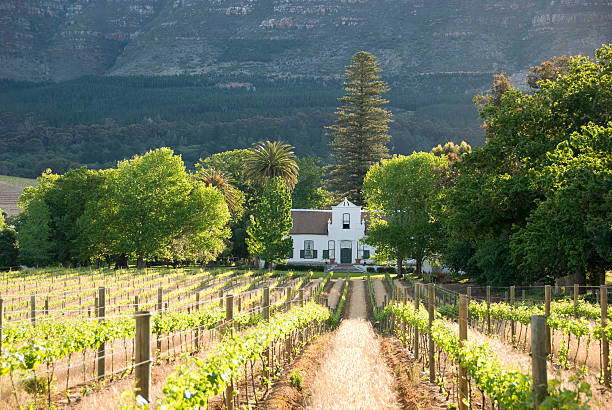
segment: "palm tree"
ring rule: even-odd
[[[245,169],[247,177],[254,181],[264,183],[269,179],[280,177],[287,185],[291,190],[296,185],[299,168],[296,162],[296,157],[293,151],[294,147],[290,145],[277,141],[273,142],[267,141],[257,143],[252,146],[246,159],[245,165]]]
[[[234,186],[234,181],[232,177],[222,171],[211,168],[200,168],[194,175],[196,179],[202,181],[205,185],[215,187],[224,195],[225,201],[231,214],[236,218],[239,218],[242,214],[243,210],[242,205],[244,201],[244,194],[239,189]]]

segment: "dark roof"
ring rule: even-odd
[[[291,214],[293,221],[293,228],[291,229],[290,234],[310,234],[327,235],[328,220],[332,218],[332,210],[292,210]]]

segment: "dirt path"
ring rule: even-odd
[[[359,279],[352,282],[352,291],[349,315],[349,319],[343,321],[330,342],[330,347],[326,354],[312,387],[312,395],[306,404],[308,409],[401,409],[393,388],[393,377],[380,352],[380,343],[373,331],[371,324],[366,321],[367,306],[366,301],[365,283]]]
[[[330,290],[328,298],[328,305],[331,309],[335,309],[341,295],[341,292],[343,288],[344,279],[340,279],[336,280],[333,286]]]
[[[384,304],[385,296],[387,296],[388,297],[386,289],[382,281],[383,280],[373,280],[372,283],[373,286],[376,303],[378,307],[382,307]]]

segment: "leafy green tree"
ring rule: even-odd
[[[245,167],[246,176],[252,181],[260,183],[264,183],[270,179],[277,178],[281,178],[291,190],[298,181],[298,168],[292,146],[277,141],[273,142],[267,141],[257,143],[249,150],[249,154],[246,158]]]
[[[463,156],[461,161],[454,165],[458,175],[448,198],[449,215],[447,228],[449,240],[444,253],[451,253],[454,266],[483,282],[496,283],[517,283],[552,277],[551,272],[543,271],[538,272],[525,268],[517,269],[510,247],[514,235],[525,227],[532,212],[556,190],[547,179],[538,177],[552,162],[551,152],[561,143],[569,140],[572,134],[591,122],[602,127],[609,121],[612,102],[612,46],[604,46],[596,52],[595,62],[585,57],[571,57],[567,74],[558,76],[555,80],[539,82],[539,88],[532,94],[524,94],[498,77],[489,95],[476,97],[487,136],[487,144]],[[470,250],[461,255],[454,251],[459,249]]]
[[[273,263],[285,260],[294,245],[289,233],[293,225],[291,215],[291,194],[284,180],[278,177],[273,179],[269,179],[264,186],[260,196],[255,204],[253,214],[250,218],[250,224],[247,230],[246,242],[250,253],[255,256],[266,261],[267,266],[271,267]]]
[[[459,144],[449,141],[443,145],[439,144],[436,147],[432,148],[431,153],[438,156],[446,155],[449,159],[450,162],[454,162],[465,154],[471,152],[472,150],[471,146],[467,142],[463,141]]]
[[[53,253],[53,244],[50,239],[51,233],[50,225],[51,221],[49,209],[42,199],[34,198],[27,203],[28,204],[24,212],[18,220],[17,229],[17,239],[20,251],[20,258],[23,264],[30,266],[43,266],[49,264],[56,259]]]
[[[250,213],[250,206],[257,194],[257,188],[254,183],[252,185],[246,175],[245,165],[246,160],[250,153],[248,149],[241,149],[217,153],[202,159],[196,164],[196,174],[207,169],[215,170],[228,176],[235,188],[241,192],[244,197],[242,211],[232,212],[232,219],[230,223],[231,237],[226,252],[238,257],[248,257],[248,251],[245,240],[246,236],[246,229],[249,223]]]
[[[368,172],[364,181],[363,191],[367,206],[371,216],[371,222],[365,242],[376,247],[397,260],[398,266],[401,270],[405,258],[414,258],[416,262],[416,273],[422,275],[422,262],[438,251],[442,225],[443,212],[440,205],[443,193],[436,184],[437,178],[436,169],[447,167],[447,159],[423,152],[405,156],[396,156],[373,166]]]
[[[78,225],[78,220],[97,189],[103,181],[100,171],[90,170],[83,167],[71,170],[57,177],[45,193],[44,200],[49,209],[51,221],[51,240],[53,244],[53,251],[55,259],[63,264],[80,263],[88,263],[89,257],[84,257],[81,251],[81,246],[89,240],[84,235]]]
[[[538,278],[543,272],[553,277],[560,277],[572,272],[584,278],[591,272],[593,282],[605,283],[605,271],[612,268],[612,122],[605,127],[590,125],[583,127],[582,132],[575,132],[570,139],[559,144],[549,156],[553,162],[542,171],[540,178],[547,180],[545,184],[551,187],[543,201],[538,202],[536,209],[528,216],[526,226],[513,235],[510,247],[514,264],[530,278]]]
[[[211,168],[204,168],[200,167],[195,173],[194,176],[197,180],[203,182],[206,186],[215,187],[223,194],[224,198],[233,219],[236,220],[240,219],[244,212],[244,204],[245,198],[243,193],[234,186],[235,182],[231,176],[223,171],[221,171]]]
[[[538,82],[547,80],[556,81],[558,77],[566,74],[569,72],[570,68],[571,59],[566,56],[562,56],[560,57],[553,57],[537,66],[531,67],[528,74],[527,73],[526,81],[529,86],[534,89],[540,88]]]
[[[77,220],[77,225],[82,239],[75,243],[75,250],[78,254],[80,259],[85,260],[92,258],[96,259],[96,266],[101,258],[107,259],[110,266],[114,258],[116,263],[120,256],[117,246],[121,230],[117,216],[117,204],[113,195],[113,188],[117,175],[117,169],[112,168],[98,171],[98,176],[100,180],[95,189],[89,192],[89,196],[82,213]],[[122,263],[117,263],[118,267]],[[124,263],[126,257],[123,257]]]
[[[213,169],[224,174],[229,176],[236,188],[248,195],[249,191],[249,182],[246,173],[245,164],[250,152],[246,149],[235,149],[237,150],[226,151],[214,154],[205,158],[201,158],[195,166],[196,170],[205,169]]]
[[[118,241],[115,247],[118,252],[137,256],[138,268],[144,268],[144,259],[154,257],[164,249],[170,247],[174,239],[185,232],[186,227],[193,219],[193,212],[202,212],[192,206],[192,193],[197,187],[187,173],[182,159],[167,148],[161,148],[149,152],[142,156],[136,156],[130,160],[119,163],[115,181],[112,185],[112,194],[116,207],[116,216],[120,229]],[[193,232],[200,233],[195,226]]]
[[[357,52],[351,59],[352,64],[347,67],[345,73],[346,79],[344,83],[345,95],[339,99],[343,104],[336,113],[337,117],[336,123],[328,128],[329,130],[332,163],[329,167],[330,175],[328,186],[337,196],[346,197],[358,204],[364,203],[361,190],[364,178],[370,167],[382,159],[388,157],[388,144],[391,138],[388,132],[392,116],[390,112],[381,107],[389,102],[380,96],[390,90],[385,82],[381,80],[378,74],[382,71],[373,55],[366,52]]]
[[[17,239],[20,251],[20,258],[22,263],[31,266],[40,266],[49,264],[55,260],[54,247],[52,240],[51,216],[49,208],[45,201],[45,196],[52,186],[58,176],[51,173],[51,170],[46,170],[38,179],[38,185],[26,187],[19,199],[18,205],[24,209],[19,215],[16,222],[17,234]]]
[[[12,267],[18,266],[19,254],[19,250],[17,244],[17,240],[16,231],[10,227],[6,227],[0,230],[0,269],[6,269]]]
[[[332,198],[329,192],[322,188],[323,182],[324,170],[319,165],[319,159],[315,157],[305,157],[296,159],[299,167],[299,172],[298,181],[292,192],[292,203],[294,208],[305,209],[324,209],[330,206],[332,202]]]
[[[4,269],[17,266],[18,262],[18,250],[15,230],[6,225],[2,210],[0,208],[0,269]]]
[[[227,226],[230,216],[224,195],[218,188],[207,186],[201,183],[195,183],[191,192],[184,210],[184,218],[181,232],[175,235],[171,244],[157,255],[175,261],[200,261],[204,263],[215,259],[225,248],[225,241],[230,235],[230,231]]]

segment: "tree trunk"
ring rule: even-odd
[[[416,273],[418,277],[421,277],[422,275],[422,260],[417,258],[416,261]]]
[[[400,256],[397,257],[398,275],[399,277],[403,277],[404,275],[403,260],[404,259]]]
[[[601,265],[600,268],[600,285],[605,285],[606,283],[606,271],[603,265]]]
[[[144,269],[144,260],[142,256],[139,256],[137,259],[137,269],[140,270]]]
[[[118,269],[127,268],[128,263],[128,259],[126,254],[124,253],[125,254],[121,254],[116,261],[115,265],[115,269]]]
[[[95,269],[100,269],[100,258],[96,258],[95,261],[95,266],[94,264]]]

